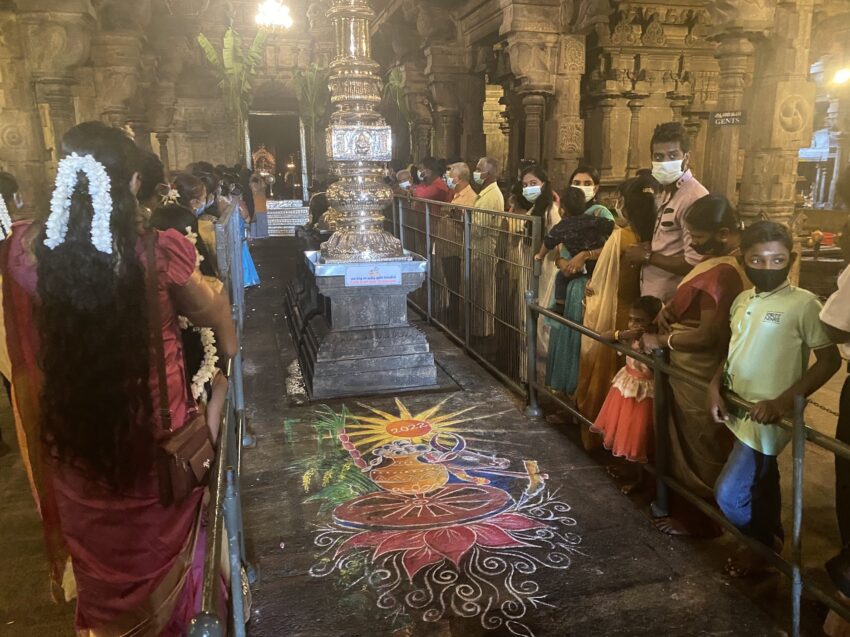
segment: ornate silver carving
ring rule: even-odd
[[[405,254],[399,240],[383,230],[383,211],[391,202],[392,192],[383,181],[383,163],[391,159],[391,130],[375,109],[380,102],[380,79],[376,73],[378,66],[370,57],[370,21],[374,14],[366,0],[333,0],[327,14],[337,34],[336,56],[330,65],[331,75],[329,82],[332,103],[336,110],[332,113],[326,140],[331,173],[339,179],[327,189],[327,195],[333,214],[329,210],[321,224],[336,231],[320,248],[324,263],[363,262],[398,260],[411,260],[412,256]]]

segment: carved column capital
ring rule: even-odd
[[[554,79],[558,69],[559,51],[559,36],[554,34],[546,34],[525,32],[511,34],[508,38],[506,50],[510,67],[510,71],[519,84],[520,90],[524,92],[534,92],[552,94],[554,90]]]
[[[28,64],[33,77],[37,82],[44,79],[54,82],[60,80],[71,82],[73,77],[73,70],[87,61],[89,57],[92,33],[96,30],[96,20],[88,2],[66,3],[64,12],[60,7],[52,7],[51,3],[35,1],[27,4],[26,10],[19,13],[18,18]]]

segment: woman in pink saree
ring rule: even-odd
[[[199,488],[178,505],[161,506],[154,454],[160,429],[159,392],[165,390],[174,427],[183,426],[194,407],[188,400],[177,313],[198,325],[215,328],[223,353],[235,354],[236,338],[226,297],[214,293],[195,269],[195,248],[175,230],[155,234],[154,265],[147,262],[135,193],[139,186],[139,154],[133,142],[122,131],[94,121],[76,126],[65,135],[50,215],[44,223],[18,223],[2,248],[4,303],[19,437],[28,456],[37,502],[42,516],[51,575],[56,586],[61,585],[69,556],[77,594],[76,630],[78,635],[182,635],[198,606],[205,541],[202,522],[203,489]],[[149,328],[144,274],[151,265],[156,268],[161,325]],[[159,388],[151,333],[163,339],[167,386]]]

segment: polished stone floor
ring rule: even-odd
[[[644,496],[624,497],[605,472],[605,454],[586,454],[577,443],[577,431],[525,418],[515,397],[438,333],[425,327],[441,368],[442,390],[301,405],[291,365],[294,357],[283,313],[283,290],[299,257],[294,240],[269,239],[252,248],[263,283],[249,292],[244,352],[249,417],[259,443],[244,454],[244,514],[249,553],[260,575],[254,590],[249,635],[299,637],[534,635],[539,637],[623,635],[783,635],[789,626],[788,585],[778,574],[750,582],[729,582],[719,568],[735,544],[728,538],[704,543],[660,536],[650,525]],[[38,523],[15,450],[0,458],[0,589],[0,635],[47,636],[71,634],[73,607],[49,602]],[[826,455],[810,449],[807,477],[806,556],[813,576],[835,544],[830,463]],[[807,601],[804,608],[804,635],[818,635],[823,610]],[[0,427],[6,440],[12,442],[8,405],[0,399]],[[814,425],[831,434],[834,421],[825,413],[811,417]],[[831,405],[838,377],[820,396]],[[368,471],[370,462],[383,457],[382,467]]]

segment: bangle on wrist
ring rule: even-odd
[[[649,264],[651,260],[653,253],[651,250],[648,250],[645,255],[644,258],[644,263]]]
[[[620,339],[620,330],[615,330],[614,333],[614,339],[615,341],[619,341]]]
[[[676,351],[672,344],[672,339],[673,333],[671,333],[668,337],[667,341],[667,345],[668,349],[672,351]]]

